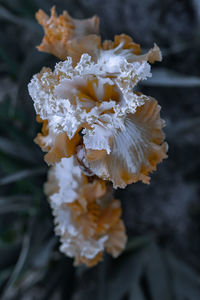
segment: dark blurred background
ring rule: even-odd
[[[59,299],[86,300],[95,299],[106,300],[200,300],[200,294],[200,157],[200,0],[63,0],[58,1],[44,0],[0,0],[0,299],[18,300],[55,300]],[[143,93],[156,97],[162,108],[161,114],[166,121],[165,133],[169,146],[169,158],[162,163],[153,175],[149,186],[139,183],[131,185],[125,189],[116,191],[116,195],[122,202],[124,220],[129,238],[126,250],[118,259],[114,260],[106,254],[102,263],[91,269],[83,267],[74,268],[70,259],[59,253],[58,249],[59,243],[53,232],[53,221],[48,204],[43,193],[43,184],[46,179],[47,167],[43,160],[43,152],[32,142],[40,126],[36,124],[34,109],[26,87],[32,75],[40,71],[42,66],[53,66],[57,60],[53,56],[38,52],[35,47],[42,39],[43,31],[34,18],[35,13],[40,7],[48,13],[54,3],[59,14],[65,9],[75,18],[86,18],[96,14],[100,17],[102,38],[112,39],[115,34],[125,33],[131,35],[136,43],[140,43],[144,51],[152,47],[155,41],[163,52],[163,61],[152,66],[153,78],[140,84],[139,88]]]

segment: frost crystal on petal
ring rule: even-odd
[[[121,211],[120,202],[112,198],[110,190],[102,180],[96,178],[89,181],[87,177],[83,175],[74,157],[69,158],[64,158],[51,169],[49,173],[49,179],[45,186],[45,191],[49,198],[50,204],[52,208],[56,226],[55,230],[57,235],[59,235],[61,243],[60,250],[67,255],[71,257],[75,257],[75,264],[84,263],[89,266],[94,265],[100,260],[105,249],[115,257],[119,255],[125,246],[126,240],[125,228],[121,219]]]
[[[52,164],[58,161],[63,157],[69,157],[77,154],[77,145],[83,145],[85,152],[85,160],[93,173],[105,180],[111,180],[115,187],[124,187],[129,183],[141,180],[145,183],[149,182],[148,173],[155,170],[155,165],[166,157],[166,147],[163,143],[162,124],[159,113],[159,107],[156,102],[149,97],[134,91],[134,87],[141,81],[151,76],[148,60],[152,61],[160,58],[157,45],[145,55],[136,55],[131,48],[124,48],[126,44],[122,36],[116,48],[99,49],[99,56],[94,58],[87,53],[83,54],[74,68],[71,58],[56,64],[54,71],[46,68],[34,76],[29,85],[29,92],[34,102],[35,109],[40,118],[48,123],[48,133],[36,141],[48,152],[45,158],[48,163]],[[156,145],[154,141],[156,132],[158,136],[162,136]],[[147,109],[149,116],[145,115],[146,107],[151,107]],[[138,115],[141,120],[138,124]],[[149,127],[145,126],[147,121]],[[81,131],[82,137],[78,135]],[[152,154],[154,157],[152,164]]]
[[[45,160],[51,167],[45,187],[45,192],[48,197],[53,212],[55,223],[55,231],[61,242],[60,251],[73,258],[76,265],[83,264],[91,267],[101,260],[104,250],[110,253],[113,257],[117,257],[125,247],[126,241],[125,227],[121,218],[121,210],[120,201],[113,198],[110,186],[123,188],[132,183],[140,180],[145,183],[149,183],[150,178],[149,173],[156,170],[157,164],[167,157],[167,146],[163,130],[164,122],[160,117],[160,107],[155,99],[138,92],[138,85],[140,81],[148,79],[151,75],[151,64],[162,59],[161,51],[156,44],[145,54],[141,53],[140,45],[135,43],[128,35],[123,34],[114,36],[114,41],[107,40],[103,41],[98,34],[99,26],[99,20],[96,16],[85,20],[75,20],[65,11],[58,17],[54,6],[49,17],[40,9],[36,15],[38,22],[43,26],[45,33],[42,43],[37,48],[41,51],[51,53],[60,59],[53,70],[44,67],[39,74],[34,75],[28,86],[29,94],[33,100],[38,122],[42,124],[41,132],[36,136],[35,141],[46,153]]]

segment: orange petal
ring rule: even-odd
[[[81,38],[84,36],[91,34],[97,34],[99,29],[99,19],[95,16],[89,19],[82,20],[78,20],[71,18],[67,12],[68,11],[64,11],[62,15],[57,16],[55,6],[51,8],[51,16],[49,17],[44,11],[40,9],[36,14],[36,18],[43,27],[45,32],[45,35],[41,44],[37,48],[41,51],[53,54],[62,60],[66,59],[68,55],[68,41],[69,41],[75,38]]]
[[[150,177],[147,175],[154,170],[156,170],[156,165],[166,158],[167,144],[163,142],[164,140],[164,134],[162,130],[164,124],[160,117],[160,107],[155,99],[149,98],[144,105],[138,107],[135,114],[127,114],[125,121],[125,128],[117,130],[113,137],[112,142],[111,153],[105,155],[99,159],[97,154],[97,160],[90,160],[87,156],[87,149],[86,152],[86,159],[92,172],[104,180],[111,180],[113,183],[115,188],[118,187],[124,188],[128,184],[141,180],[145,183],[149,183]]]
[[[105,247],[108,253],[109,253],[114,257],[115,257],[119,256],[124,249],[126,245],[127,240],[127,236],[125,232],[125,227],[122,221],[120,219],[115,226],[110,230],[108,239],[105,243]]]
[[[86,257],[80,256],[76,256],[75,259],[74,264],[75,266],[79,265],[84,264],[88,267],[92,267],[94,266],[102,260],[103,252],[98,253],[93,259],[87,259]]]
[[[45,156],[45,161],[49,164],[55,164],[53,163],[58,162],[64,157],[70,157],[75,154],[77,145],[81,142],[82,138],[79,134],[80,129],[79,128],[71,140],[65,132],[56,136],[54,140],[52,145],[50,144],[51,145],[46,144],[46,142],[48,138],[49,133],[48,122],[47,120],[42,120],[38,115],[37,117],[37,121],[41,123],[43,123],[42,126],[42,133],[38,133],[34,141],[41,147],[43,151],[48,152]]]
[[[155,63],[153,62],[157,61],[159,62],[162,61],[162,56],[161,52],[159,48],[155,43],[153,48],[152,48],[145,54],[138,56],[138,61],[146,60],[147,61],[151,63]]]
[[[126,237],[123,223],[121,220],[121,206],[119,200],[113,199],[110,188],[105,182],[98,178],[94,177],[88,177],[82,174],[74,157],[63,158],[60,163],[55,164],[49,172],[48,181],[45,185],[45,191],[48,196],[55,217],[56,233],[60,236],[61,244],[60,250],[64,253],[75,258],[75,264],[85,264],[88,266],[92,266],[98,263],[102,256],[103,250],[107,249],[112,255],[117,256],[121,252],[125,245]]]
[[[103,196],[105,195],[106,191],[106,184],[103,180],[99,179],[97,180],[96,180],[91,183],[86,183],[88,184],[83,185],[81,193],[81,197],[85,197],[83,198],[87,199],[87,202],[90,202],[102,197]]]
[[[61,133],[63,134],[59,134],[56,138],[53,146],[49,152],[45,155],[45,161],[49,164],[55,164],[53,163],[58,162],[64,157],[70,157],[75,154],[77,145],[81,142],[82,137],[77,133],[74,136],[71,140],[69,138],[66,133]]]
[[[101,213],[98,219],[97,228],[97,233],[99,234],[103,234],[107,233],[110,228],[115,227],[115,225],[119,220],[121,216],[121,206],[120,201],[113,199],[101,212]]]
[[[140,45],[135,43],[130,36],[129,36],[125,34],[120,34],[122,35],[115,35],[114,40],[115,41],[111,41],[107,40],[103,42],[102,48],[105,50],[107,50],[115,48],[122,43],[123,43],[123,49],[131,49],[134,54],[139,55],[141,52]]]
[[[128,49],[130,50],[132,54],[129,58],[130,62],[138,61],[141,62],[144,60],[153,63],[156,61],[162,61],[162,57],[161,52],[159,48],[155,43],[153,48],[149,50],[146,54],[141,54],[141,52],[140,45],[133,42],[132,38],[130,36],[123,34],[119,35],[115,35],[114,41],[105,40],[102,46],[104,50],[114,49],[118,47],[121,43],[121,49]]]
[[[68,49],[67,47],[68,52],[68,56],[72,57],[73,65],[75,66],[79,61],[83,53],[86,53],[91,56],[94,61],[96,61],[98,57],[98,49],[100,49],[101,45],[101,40],[100,36],[94,35],[89,35],[79,39],[73,39],[69,41],[68,42]]]

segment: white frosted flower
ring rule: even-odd
[[[160,118],[159,107],[154,99],[133,91],[134,87],[139,81],[151,76],[149,63],[147,61],[148,55],[141,60],[141,55],[136,62],[137,56],[128,49],[123,49],[123,41],[117,48],[105,50],[100,49],[98,58],[94,58],[87,54],[83,54],[79,62],[73,68],[73,60],[69,57],[66,61],[57,63],[53,72],[45,67],[40,73],[35,75],[29,85],[29,92],[34,102],[35,109],[40,118],[48,122],[48,134],[44,135],[39,143],[43,145],[44,150],[49,151],[46,157],[47,163],[53,163],[63,157],[67,157],[78,152],[76,146],[82,143],[85,153],[84,159],[87,163],[87,167],[95,174],[101,178],[112,181],[115,187],[124,187],[129,183],[141,180],[147,183],[149,180],[148,173],[155,169],[157,163],[166,157],[166,145],[162,144],[164,136],[162,132],[163,123]],[[79,136],[80,131],[84,138]]]
[[[129,63],[122,57],[120,63],[115,64],[114,72],[112,71],[113,67],[108,60],[103,60],[100,56],[100,60],[94,63],[88,54],[83,54],[80,61],[74,69],[72,66],[72,59],[70,58],[63,62],[59,62],[55,67],[53,73],[50,69],[44,68],[40,73],[35,75],[28,86],[30,94],[34,102],[36,113],[44,120],[48,120],[50,129],[56,134],[66,132],[71,139],[78,129],[83,127],[84,123],[92,127],[96,123],[104,127],[108,127],[118,128],[123,127],[125,113],[134,113],[137,107],[143,105],[147,97],[133,93],[132,88],[137,84],[139,80],[145,79],[150,76],[150,66],[146,61]],[[90,129],[85,129],[86,133]],[[109,57],[113,58],[111,53]]]
[[[101,42],[101,38],[95,34],[98,32],[98,21],[96,17],[83,21],[83,31],[79,30],[80,23],[73,19],[65,12],[57,18],[54,8],[50,18],[40,11],[39,18],[45,30],[45,36],[41,45],[41,50],[55,54],[61,50],[63,61],[56,64],[54,71],[48,68],[43,68],[41,72],[35,75],[29,84],[29,92],[34,102],[34,106],[37,114],[44,123],[42,133],[37,136],[36,141],[46,153],[45,159],[49,164],[53,164],[62,158],[77,155],[79,162],[86,174],[95,175],[103,179],[112,181],[115,188],[120,187],[124,188],[127,184],[141,180],[146,183],[150,182],[149,173],[156,169],[156,165],[166,157],[167,146],[164,142],[164,135],[162,131],[164,123],[160,118],[160,107],[154,99],[137,92],[136,87],[139,82],[151,76],[150,63],[162,60],[160,50],[156,45],[145,54],[141,54],[140,46],[132,41],[130,37],[124,34],[115,36],[114,41],[107,41]]]
[[[126,240],[125,228],[120,218],[121,214],[120,201],[113,199],[104,182],[99,179],[88,180],[88,177],[82,174],[75,158],[70,158],[64,158],[51,169],[49,173],[49,179],[45,186],[45,191],[48,196],[55,220],[55,232],[60,238],[61,245],[59,250],[68,256],[75,258],[75,264],[83,263],[89,266],[95,265],[100,260],[105,249],[115,257],[119,255],[125,246]]]
[[[106,40],[102,42],[99,34],[99,19],[95,16],[89,19],[81,20],[74,19],[65,11],[58,17],[54,6],[49,17],[44,11],[40,10],[36,13],[36,18],[43,28],[45,33],[42,42],[37,48],[41,51],[53,54],[60,59],[53,70],[44,67],[39,74],[34,75],[28,86],[29,93],[33,100],[38,122],[42,123],[42,129],[34,141],[46,152],[45,159],[48,164],[53,165],[49,170],[48,179],[45,185],[45,191],[54,215],[55,231],[61,240],[60,251],[73,258],[76,265],[83,264],[93,266],[101,260],[104,250],[116,257],[123,251],[127,239],[124,225],[121,219],[121,208],[120,201],[113,198],[109,181],[111,181],[114,188],[119,187],[123,188],[128,184],[141,180],[145,183],[149,183],[149,173],[156,169],[157,164],[166,158],[167,145],[164,141],[164,134],[162,130],[164,122],[160,117],[160,107],[155,99],[138,92],[137,87],[138,83],[151,77],[151,64],[162,59],[161,53],[156,44],[146,54],[141,54],[140,45],[133,42],[132,38],[124,34],[114,36],[114,41]]]

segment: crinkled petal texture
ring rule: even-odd
[[[51,12],[51,18],[41,9],[36,13],[36,17],[39,23],[44,27],[45,35],[42,42],[37,48],[41,51],[53,54],[62,60],[65,60],[69,54],[68,53],[68,43],[74,39],[80,39],[85,36],[89,35],[98,34],[99,30],[99,19],[95,16],[89,19],[81,20],[73,19],[65,10],[61,16],[57,16],[56,12],[55,7],[52,7]]]
[[[156,165],[166,158],[167,145],[164,141],[164,135],[162,129],[164,123],[160,118],[160,107],[155,99],[149,98],[144,105],[137,108],[135,114],[128,114],[125,116],[123,128],[112,131],[107,128],[103,128],[98,125],[96,127],[92,132],[88,132],[84,137],[85,153],[86,160],[94,174],[106,180],[111,180],[115,188],[119,187],[123,188],[128,184],[141,180],[145,183],[149,183],[150,178],[148,174],[156,169]],[[100,146],[98,151],[98,144],[110,146],[109,151],[102,152],[102,149],[107,150],[107,148]],[[100,133],[105,130],[104,134]],[[98,139],[98,143],[94,142]]]
[[[163,122],[160,118],[160,108],[155,100],[133,90],[139,82],[151,76],[150,63],[162,60],[160,50],[156,45],[145,54],[141,54],[140,46],[134,42],[128,35],[116,35],[114,41],[105,41],[101,43],[100,37],[94,34],[97,27],[95,19],[79,21],[72,19],[65,11],[62,16],[57,17],[54,7],[50,18],[41,11],[38,12],[38,19],[45,29],[46,34],[44,40],[52,41],[56,46],[55,37],[62,42],[65,37],[69,56],[65,61],[57,63],[53,72],[50,68],[43,68],[41,72],[33,77],[29,85],[29,92],[34,102],[35,109],[38,116],[43,123],[42,133],[38,134],[36,141],[46,153],[45,159],[50,165],[60,161],[62,157],[70,157],[76,154],[80,164],[87,174],[93,174],[105,180],[109,180],[113,182],[114,187],[124,187],[128,184],[140,180],[149,183],[149,173],[156,169],[156,165],[166,157],[167,146],[164,142],[164,135],[162,131]]]
[[[74,69],[70,57],[65,62],[61,62],[56,65],[54,72],[47,68],[43,68],[42,71],[34,76],[29,85],[29,92],[33,100],[36,111],[40,118],[48,122],[48,134],[46,130],[45,136],[49,135],[48,140],[46,137],[46,143],[50,147],[54,136],[65,132],[71,140],[80,129],[93,126],[94,123],[110,124],[110,127],[118,127],[123,126],[123,115],[128,112],[135,113],[137,106],[143,105],[145,96],[132,92],[132,88],[137,82],[150,76],[150,66],[146,61],[140,62],[128,63],[126,59],[120,56],[112,56],[108,53],[100,58],[98,63],[94,62],[88,54],[83,54],[80,61]]]
[[[114,41],[107,40],[103,42],[102,48],[105,50],[115,49],[115,53],[118,52],[123,52],[129,62],[132,61],[141,61],[145,60],[151,62],[149,63],[153,63],[156,61],[160,61],[162,60],[162,56],[159,48],[155,43],[153,48],[149,50],[146,54],[141,55],[141,52],[140,45],[133,42],[132,38],[130,36],[123,34],[119,35],[114,36]]]
[[[45,188],[55,219],[55,230],[61,241],[60,251],[73,258],[76,265],[82,264],[93,266],[101,260],[104,250],[110,253],[113,257],[117,257],[125,247],[126,241],[125,227],[121,219],[121,209],[120,202],[112,197],[109,180],[113,183],[114,188],[123,188],[128,184],[141,180],[145,183],[149,183],[149,173],[156,169],[157,164],[166,158],[167,145],[164,141],[164,134],[162,130],[164,123],[160,116],[160,107],[155,99],[139,93],[136,89],[137,84],[151,76],[151,63],[162,60],[161,52],[156,44],[146,54],[141,54],[140,45],[136,44],[130,37],[124,34],[116,35],[113,41],[107,40],[103,42],[98,34],[99,26],[99,21],[97,17],[84,20],[73,19],[65,10],[62,15],[58,16],[53,6],[50,17],[40,9],[36,15],[38,22],[43,26],[45,34],[39,50],[53,54],[61,60],[55,67],[53,71],[49,68],[43,68],[40,73],[34,76],[28,86],[29,93],[33,100],[38,122],[42,123],[42,129],[34,141],[46,152],[45,159],[48,164],[52,165]]]
[[[92,56],[94,60],[97,60],[101,50],[109,50],[118,54],[123,52],[123,55],[127,58],[129,62],[146,60],[151,63],[162,60],[161,52],[155,43],[154,47],[147,53],[141,56],[140,45],[133,42],[132,38],[124,34],[116,35],[114,41],[107,40],[101,43],[101,39],[98,35],[99,31],[99,19],[96,15],[89,19],[79,20],[72,18],[65,10],[61,16],[57,16],[55,6],[51,10],[51,14],[50,18],[41,8],[36,14],[37,21],[44,27],[45,34],[41,44],[37,48],[41,51],[53,54],[61,60],[65,60],[68,56],[72,57],[74,66],[80,59],[82,54],[87,53]]]
[[[164,141],[164,134],[162,130],[164,123],[160,116],[160,107],[155,99],[139,93],[136,89],[137,84],[151,76],[151,63],[162,60],[161,52],[156,44],[146,54],[141,54],[140,46],[133,41],[131,37],[124,34],[116,35],[113,41],[107,40],[103,42],[98,34],[99,28],[99,20],[96,16],[85,20],[75,20],[65,11],[58,17],[54,6],[49,17],[40,9],[36,15],[38,22],[43,26],[45,33],[42,43],[37,48],[41,51],[51,53],[61,60],[55,67],[53,71],[49,68],[43,68],[40,73],[34,76],[28,86],[29,93],[33,100],[38,122],[42,123],[42,129],[34,141],[46,152],[45,159],[48,164],[52,165],[48,175],[48,180],[45,186],[45,192],[49,199],[55,221],[55,232],[60,238],[61,243],[60,250],[66,255],[74,258],[75,265],[84,264],[88,266],[93,266],[101,260],[104,250],[116,257],[123,251],[127,239],[124,225],[121,219],[121,210],[120,201],[113,198],[109,181],[113,183],[114,188],[123,188],[128,184],[141,180],[145,183],[149,183],[149,173],[156,169],[157,164],[166,158],[167,145]]]
[[[92,57],[87,54],[82,55],[80,62],[74,68],[71,59],[58,63],[53,72],[49,69],[44,68],[40,73],[34,76],[29,86],[29,91],[34,101],[36,112],[44,122],[42,133],[36,138],[36,142],[41,146],[43,150],[48,152],[44,159],[50,164],[57,162],[63,157],[69,157],[73,155],[79,155],[79,148],[85,151],[84,161],[86,168],[99,177],[105,180],[111,180],[115,187],[124,187],[128,184],[140,180],[148,184],[149,180],[148,173],[156,169],[156,165],[166,157],[167,145],[163,143],[164,137],[162,130],[163,122],[160,118],[160,108],[154,99],[133,91],[132,88],[140,81],[150,76],[150,66],[146,60],[129,63],[126,58],[127,54],[110,53],[113,49],[103,50],[97,62],[93,61]]]
[[[119,255],[125,247],[126,241],[125,227],[121,219],[121,211],[120,202],[112,198],[110,190],[102,180],[95,178],[89,178],[81,173],[80,167],[78,166],[75,157],[64,158],[51,169],[49,173],[49,179],[45,186],[46,193],[49,197],[50,204],[52,208],[55,219],[56,228],[56,232],[60,237],[61,245],[60,250],[67,255],[75,258],[75,264],[85,264],[88,266],[94,266],[101,258],[105,249],[115,257]]]

